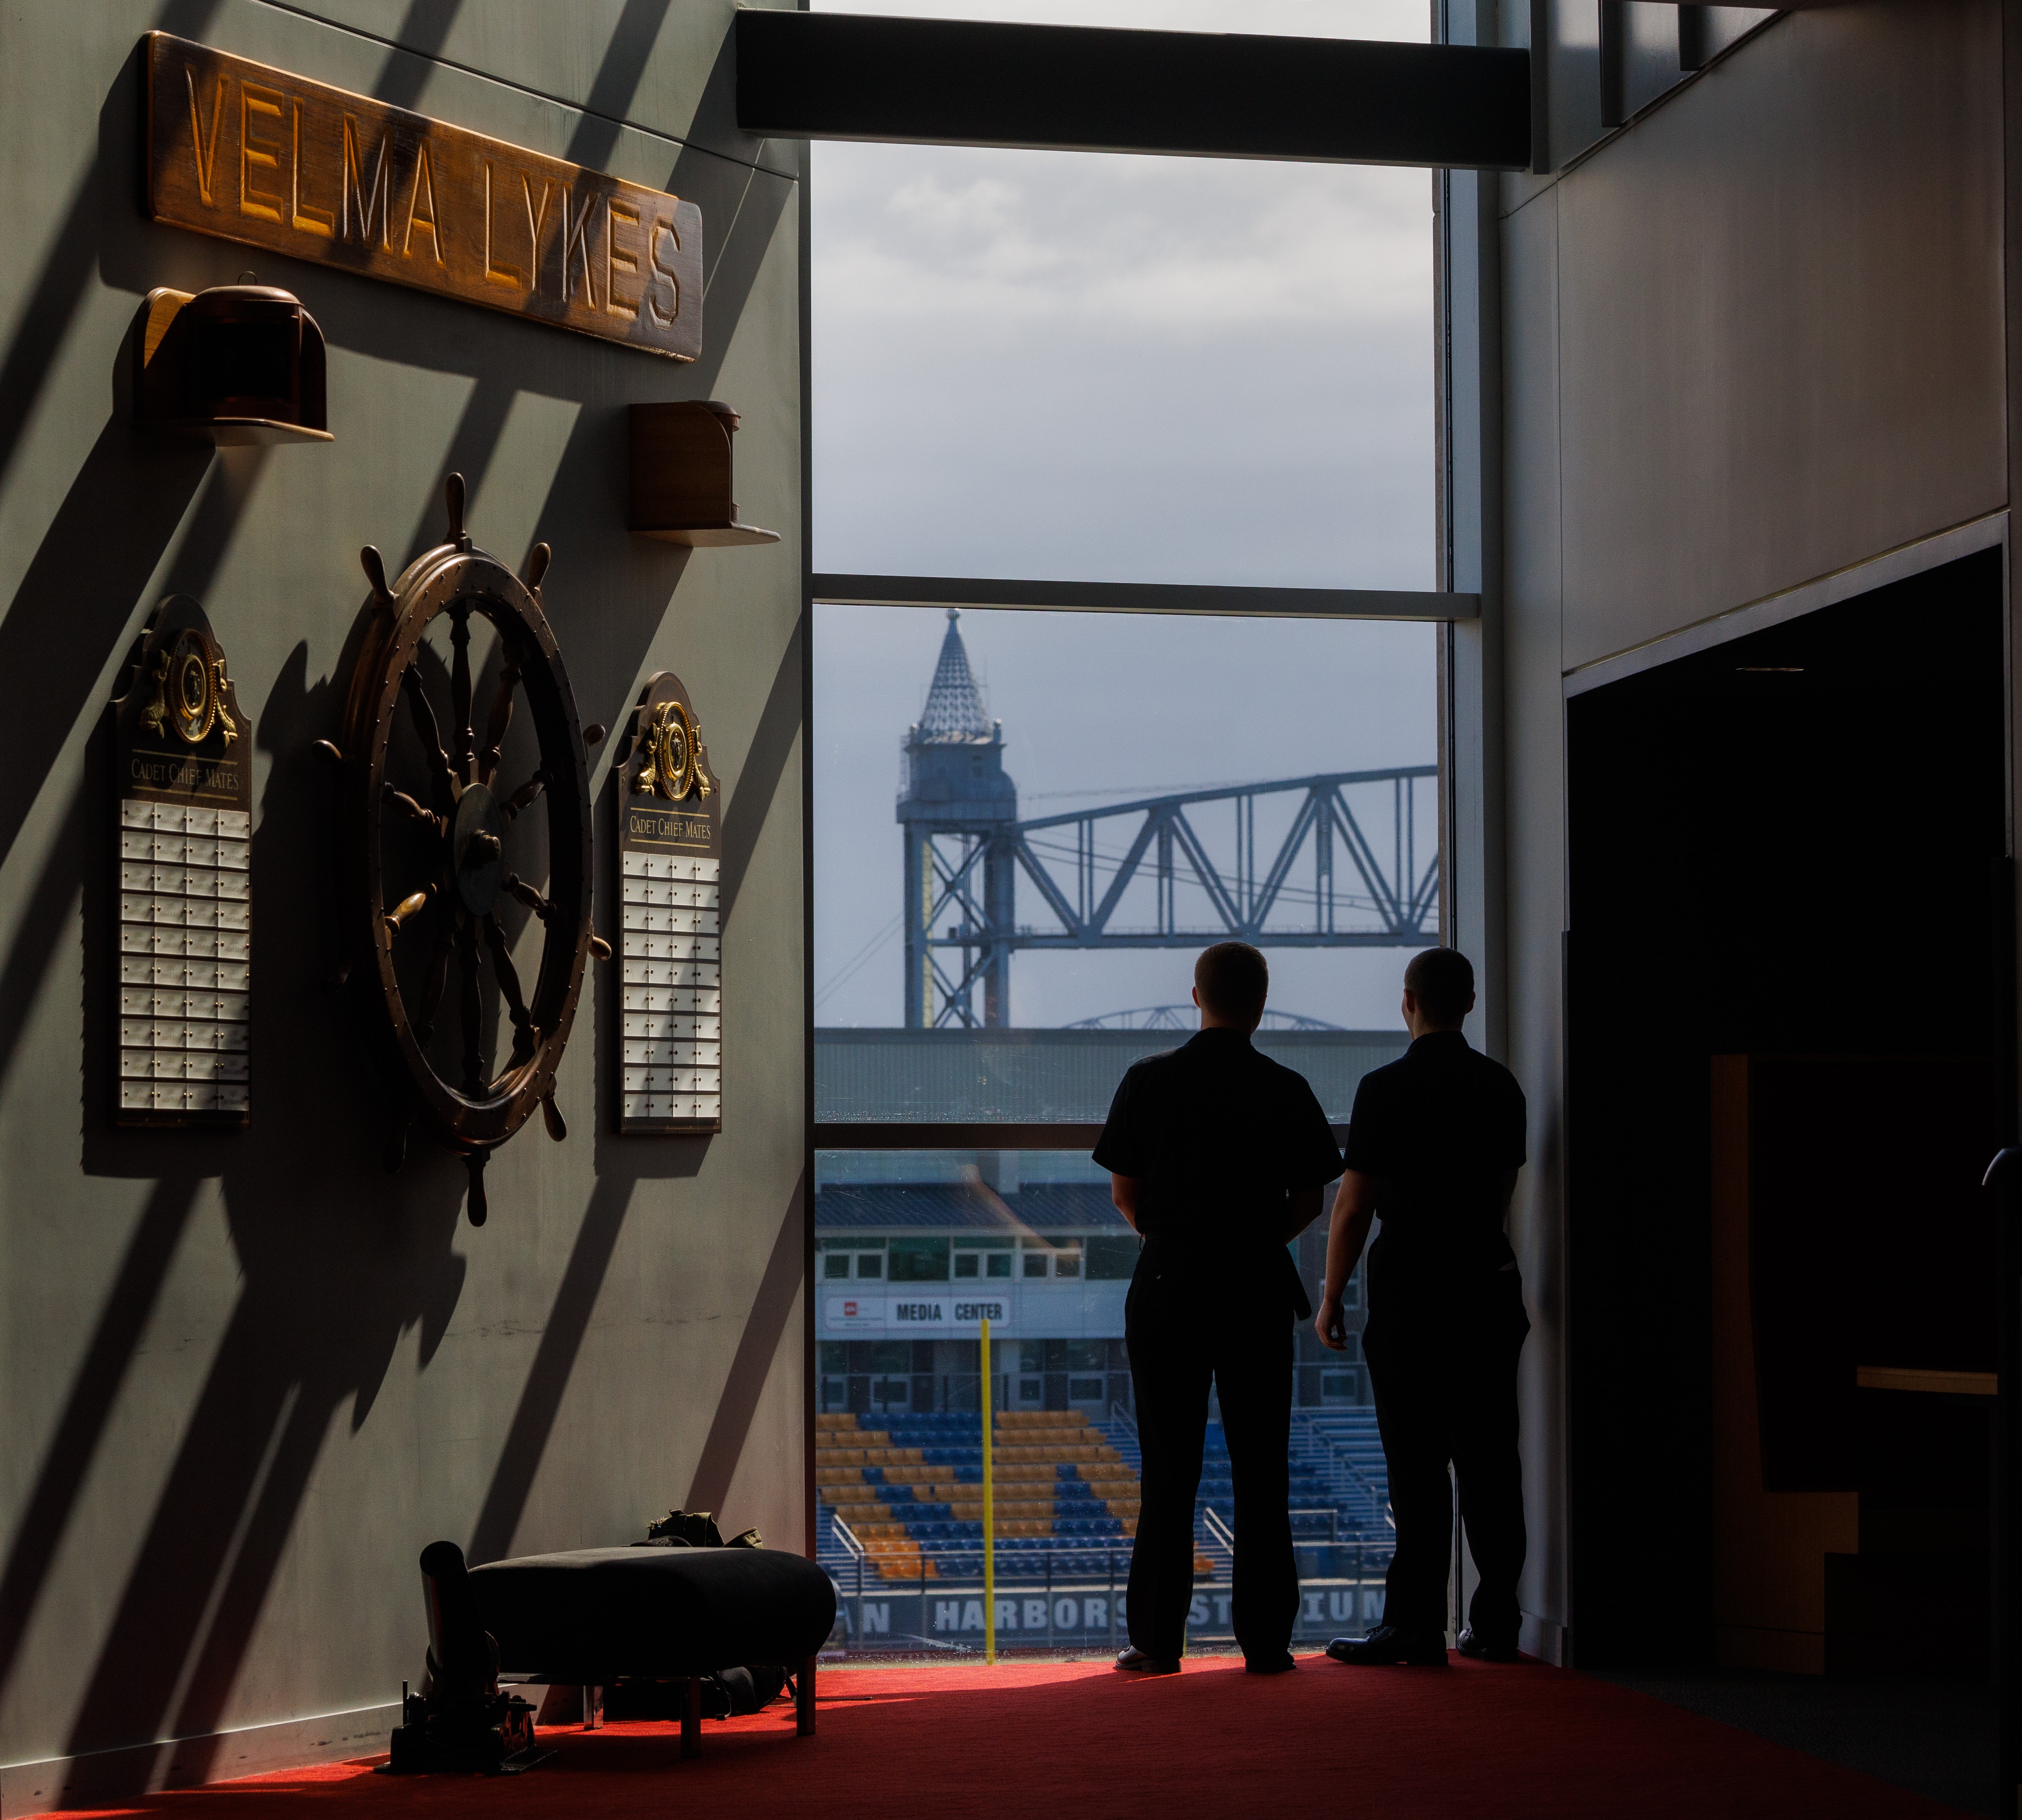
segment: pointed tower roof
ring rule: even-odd
[[[948,627],[915,736],[922,743],[950,744],[988,741],[993,735],[958,627],[958,612],[951,608],[947,610]]]

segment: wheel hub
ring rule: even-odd
[[[506,873],[503,846],[504,818],[495,794],[485,784],[471,784],[459,795],[451,821],[449,834],[451,883],[458,900],[470,915],[483,917],[491,909],[502,887]]]

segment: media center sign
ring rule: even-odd
[[[1094,1339],[1122,1336],[1127,1280],[1105,1280],[1013,1283],[985,1288],[964,1284],[868,1284],[853,1290],[838,1284],[827,1284],[819,1307],[818,1331],[823,1339],[978,1338],[982,1321],[988,1319],[994,1338]]]
[[[830,1330],[873,1329],[890,1334],[933,1336],[980,1336],[981,1323],[987,1318],[995,1332],[1002,1333],[1012,1325],[1013,1305],[1008,1298],[933,1294],[912,1296],[830,1296],[825,1307],[826,1325]]]

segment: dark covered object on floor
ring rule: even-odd
[[[534,1742],[534,1713],[528,1702],[498,1687],[498,1647],[478,1618],[462,1551],[453,1542],[436,1541],[422,1551],[420,1564],[429,1632],[426,1668],[420,1694],[403,1694],[403,1723],[392,1732],[389,1769],[395,1773],[474,1771],[495,1773],[529,1767],[538,1757]]]
[[[783,1551],[752,1548],[678,1548],[620,1547],[535,1555],[494,1562],[472,1570],[468,1579],[481,1624],[498,1643],[500,1665],[555,1682],[607,1684],[625,1676],[662,1677],[705,1674],[734,1665],[764,1663],[791,1667],[812,1656],[830,1635],[836,1611],[834,1584],[815,1562]]]

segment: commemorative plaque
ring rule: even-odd
[[[122,1124],[242,1126],[249,1122],[251,725],[239,706],[224,657],[201,605],[184,595],[170,595],[155,609],[112,707],[115,725],[119,967],[116,1038],[119,1061],[113,1116]]]
[[[617,1129],[624,1134],[702,1135],[721,1130],[721,798],[690,698],[677,676],[661,671],[648,682],[616,759],[619,778],[621,1013]]]

